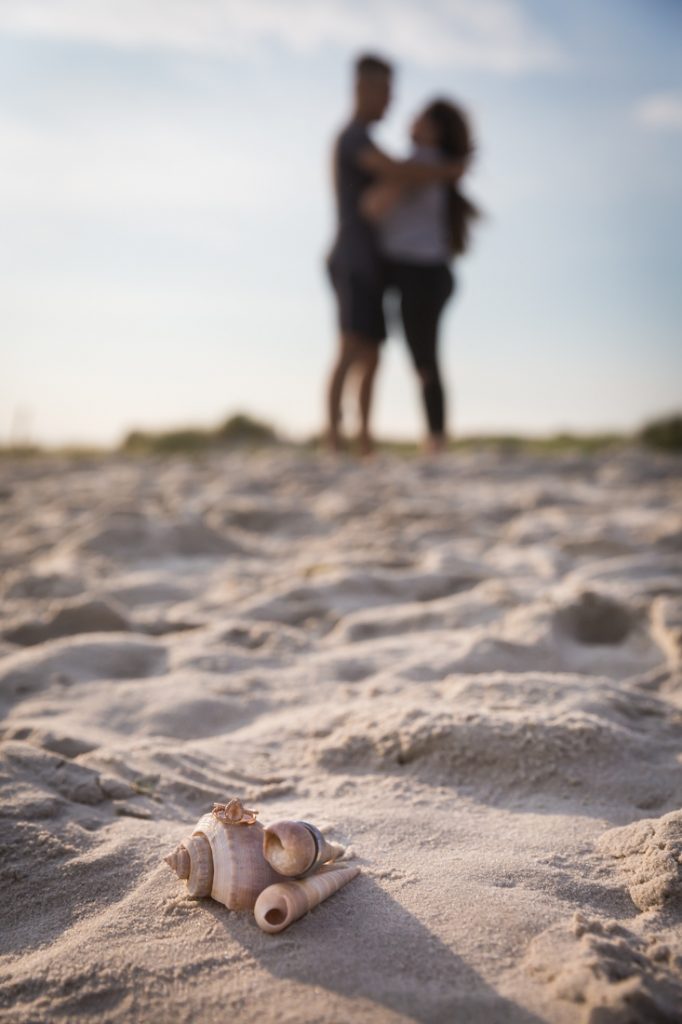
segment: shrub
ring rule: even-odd
[[[645,425],[640,432],[640,440],[648,446],[670,451],[682,451],[682,414],[674,414],[669,416],[660,418]]]
[[[243,414],[238,414],[229,418],[217,429],[183,428],[162,432],[146,432],[137,430],[129,433],[121,444],[121,450],[130,454],[168,454],[201,452],[207,449],[242,444],[252,445],[273,443],[277,441],[276,433],[271,427]]]
[[[249,443],[258,442],[273,442],[277,440],[275,431],[268,425],[243,414],[236,414],[227,419],[215,432],[216,439],[223,442]]]

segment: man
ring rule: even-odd
[[[352,118],[336,140],[333,163],[338,219],[337,235],[328,260],[328,266],[337,301],[340,333],[340,349],[330,380],[328,398],[328,442],[333,451],[339,449],[341,404],[345,382],[351,369],[359,372],[360,445],[364,455],[371,452],[370,416],[373,385],[379,357],[379,347],[386,335],[383,311],[382,265],[374,226],[361,215],[360,203],[363,192],[379,178],[405,185],[429,184],[438,181],[455,181],[465,168],[461,161],[437,165],[430,165],[394,160],[377,148],[369,137],[368,126],[382,118],[390,102],[392,70],[387,62],[375,55],[363,55],[355,62],[355,94]]]

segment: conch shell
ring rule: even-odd
[[[336,867],[333,882],[330,868],[321,866],[340,857],[345,851],[339,844],[327,842],[314,825],[306,822],[279,821],[265,829],[256,819],[257,811],[246,809],[240,800],[234,799],[225,804],[214,804],[212,811],[201,818],[190,835],[165,860],[176,874],[187,882],[188,896],[195,898],[210,896],[232,910],[253,910],[259,895],[278,890],[273,896],[278,902],[264,911],[262,927],[269,931],[280,931],[355,876],[359,868]],[[286,904],[285,925],[278,921],[273,928],[272,914],[277,918],[282,898]],[[285,897],[277,894],[281,888],[290,894]],[[301,880],[292,883],[294,876]],[[320,881],[311,887],[309,883]]]
[[[193,897],[211,896],[231,910],[253,909],[257,897],[263,889],[283,878],[270,865],[263,855],[263,827],[256,819],[256,812],[246,810],[239,800],[232,800],[227,805],[215,804],[211,812],[200,819],[190,837],[182,843],[165,860],[180,878],[187,878],[188,894]]]
[[[271,885],[261,893],[255,903],[254,912],[256,921],[262,930],[273,934],[282,931],[294,921],[303,916],[358,875],[360,870],[358,866],[352,867],[330,865],[305,878]]]

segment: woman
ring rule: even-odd
[[[433,184],[412,188],[381,182],[366,191],[362,200],[363,214],[378,225],[381,249],[386,262],[387,284],[399,291],[401,314],[406,338],[421,384],[428,429],[427,450],[438,453],[445,445],[445,406],[437,352],[439,321],[446,303],[455,288],[450,265],[452,258],[464,252],[468,244],[470,222],[479,215],[477,209],[461,193],[457,185]],[[469,125],[465,114],[453,104],[444,100],[433,101],[412,124],[411,136],[415,146],[413,161],[429,163],[468,158],[473,150]]]

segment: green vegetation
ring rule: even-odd
[[[9,445],[0,445],[0,458],[26,459],[50,457],[62,457],[77,460],[99,459],[111,456],[112,452],[108,449],[80,445],[53,447],[48,448],[32,444],[11,444]]]
[[[469,449],[473,447],[483,447],[492,448],[511,453],[519,452],[554,453],[571,451],[586,454],[617,446],[622,447],[631,442],[631,438],[626,435],[610,433],[600,434],[572,434],[563,432],[558,434],[541,437],[527,437],[511,435],[470,436],[455,440],[450,446],[454,449]]]
[[[128,434],[121,445],[120,450],[129,454],[169,454],[181,452],[187,453],[203,450],[210,446],[212,438],[211,432],[198,429],[189,428],[157,433],[134,431]]]
[[[639,438],[645,445],[659,449],[670,451],[682,451],[682,414],[674,414],[651,422],[645,425],[640,433]]]
[[[631,445],[635,441],[632,437],[622,434],[602,434],[586,435],[562,433],[543,437],[526,437],[519,435],[466,435],[449,441],[447,447],[449,451],[489,450],[511,455],[518,454],[554,454],[570,452],[581,454],[588,454],[606,449]],[[378,450],[397,454],[412,455],[421,452],[421,444],[413,441],[386,440],[377,442]],[[311,448],[323,445],[319,438],[310,443]],[[352,443],[348,450],[353,451]]]
[[[155,432],[136,430],[129,433],[117,449],[109,450],[83,446],[48,448],[28,444],[0,446],[0,457],[27,458],[58,456],[74,459],[96,459],[118,455],[196,455],[239,447],[250,449],[285,444],[312,452],[323,447],[323,437],[315,436],[299,444],[283,441],[271,426],[240,412],[231,416],[214,428],[191,427]],[[449,451],[493,450],[507,455],[526,454],[550,455],[570,452],[585,455],[600,451],[641,444],[664,451],[682,452],[682,414],[674,414],[648,423],[636,434],[579,434],[563,433],[542,437],[525,437],[518,435],[470,435],[453,439],[448,446]],[[421,451],[420,445],[414,441],[386,440],[378,443],[379,450],[409,457]],[[351,440],[348,449],[352,454],[356,448]]]
[[[277,443],[278,439],[276,433],[270,426],[243,414],[237,414],[232,416],[216,428],[209,429],[189,428],[155,433],[139,431],[134,431],[128,434],[120,447],[121,451],[130,454],[172,454],[181,453],[190,454],[218,448],[237,446],[246,446],[253,447]]]
[[[266,444],[276,442],[278,438],[273,428],[244,414],[235,414],[227,419],[217,430],[215,435],[222,441],[232,443],[242,443],[246,442]]]

